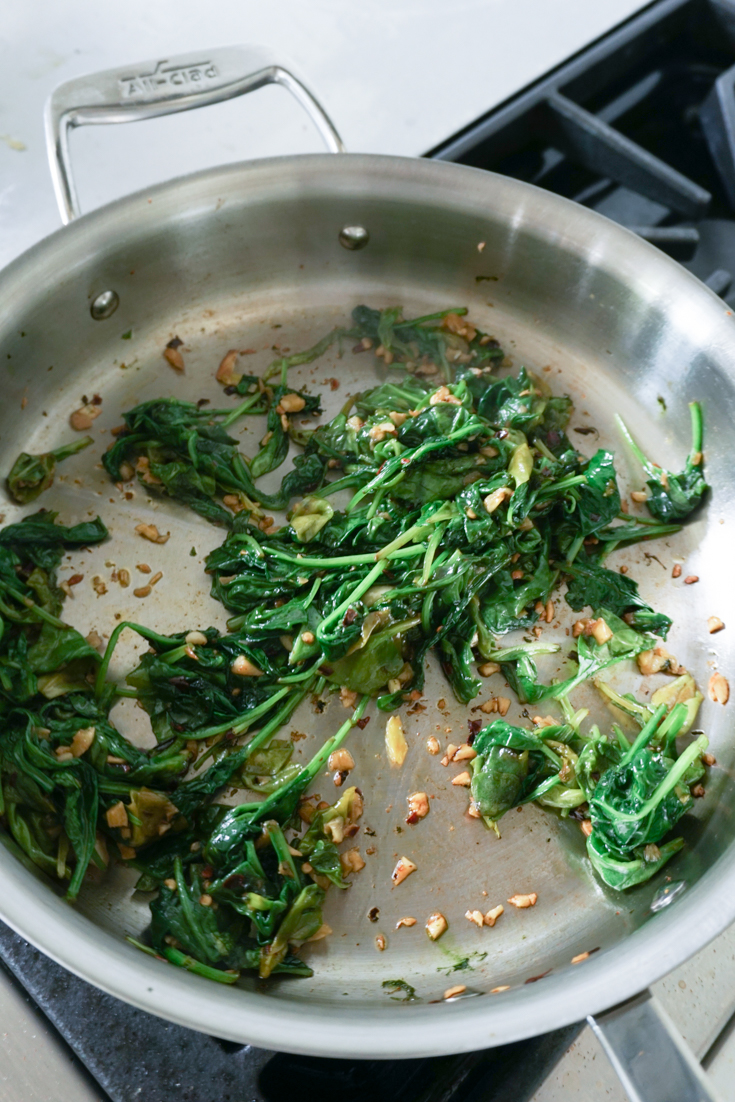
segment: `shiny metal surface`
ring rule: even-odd
[[[339,241],[342,246],[351,251],[356,251],[366,246],[369,242],[370,236],[368,230],[361,226],[346,226],[339,232]]]
[[[71,458],[44,502],[72,522],[98,510],[111,528],[111,544],[68,560],[68,570],[86,575],[66,613],[75,623],[108,635],[119,616],[129,614],[164,631],[223,622],[222,609],[208,598],[201,558],[223,535],[167,501],[121,496],[94,465],[124,407],[162,393],[222,401],[213,373],[227,348],[256,348],[247,365],[259,370],[274,356],[272,346],[305,347],[358,303],[401,303],[408,314],[466,302],[478,324],[502,340],[515,366],[526,363],[576,400],[575,425],[596,426],[600,444],[620,449],[611,417],[619,411],[658,461],[681,466],[688,446],[687,401],[695,396],[706,404],[707,470],[715,491],[705,513],[672,540],[616,556],[641,583],[642,594],[675,617],[669,648],[705,684],[713,667],[732,670],[732,634],[706,635],[707,615],[735,625],[735,595],[726,580],[735,518],[728,446],[735,409],[735,329],[722,302],[678,266],[631,234],[583,209],[526,185],[459,166],[381,157],[317,155],[217,169],[132,196],[85,218],[34,248],[0,276],[0,353],[6,372],[0,467],[6,470],[18,452],[56,445],[68,436],[67,418],[83,394],[100,393],[104,412],[94,425],[97,455]],[[665,872],[690,886],[670,906],[653,916],[649,905],[665,878],[622,895],[606,891],[589,873],[578,827],[534,807],[505,817],[500,842],[464,814],[466,801],[424,746],[429,733],[445,741],[466,733],[467,710],[456,705],[441,674],[433,670],[427,682],[426,711],[404,718],[410,750],[401,770],[387,765],[380,714],[351,743],[355,779],[366,795],[365,825],[376,834],[358,836],[367,864],[348,891],[328,898],[325,917],[336,933],[310,949],[314,979],[224,990],[137,953],[121,938],[146,926],[147,902],[130,894],[135,877],[122,869],[71,908],[10,854],[0,850],[0,915],[65,967],[145,1009],[218,1036],[315,1054],[405,1056],[480,1048],[550,1029],[625,1000],[707,943],[735,917],[731,708],[705,702],[701,717],[719,764],[685,829],[688,845]],[[347,351],[298,370],[293,379],[322,390],[329,414],[377,376],[365,358]],[[297,760],[337,727],[344,713],[336,702],[319,718],[307,707],[292,720]],[[165,575],[148,600],[134,601],[112,581],[113,569],[143,560]],[[465,909],[502,903],[517,890],[538,892],[536,908],[505,914],[493,929],[478,930],[464,919]],[[99,326],[89,315],[90,299],[113,285],[121,298],[115,321]],[[414,828],[404,826],[405,795],[419,787],[433,795],[431,814]],[[339,247],[338,232],[346,224],[370,227],[370,247],[356,253]],[[380,982],[400,977],[416,987],[422,1004],[392,1003]],[[186,375],[173,375],[161,353],[174,334],[183,339]],[[437,908],[448,916],[449,932],[433,945],[423,933],[424,918]],[[143,544],[133,529],[142,520],[173,533],[165,547]],[[390,871],[404,852],[419,871],[391,891]],[[143,714],[121,704],[119,724],[146,737]],[[430,1004],[459,980],[478,997]],[[687,587],[669,577],[676,558],[701,581]],[[615,682],[635,691],[642,684],[636,671],[617,669]],[[242,432],[244,453],[254,450],[261,429],[253,424]],[[641,482],[621,452],[620,467],[631,489]],[[545,630],[565,641],[564,624],[573,619],[561,603],[563,622]],[[413,929],[393,929],[405,913],[420,920]],[[132,658],[132,642],[115,667],[119,676]],[[108,591],[98,598],[90,582],[98,574]],[[327,798],[332,782],[326,775],[316,787]],[[385,953],[374,948],[378,932],[388,938]],[[366,919],[372,906],[381,908],[378,925]],[[575,967],[573,955],[600,949]],[[497,675],[487,694],[503,689]]]
[[[662,1006],[650,992],[645,993],[601,1015],[589,1019],[589,1023],[609,1058],[625,1089],[631,1102],[719,1102],[713,1086]]]
[[[233,99],[271,84],[280,85],[289,91],[309,115],[328,149],[335,153],[344,152],[343,142],[327,113],[311,92],[289,71],[278,65],[261,66],[254,62],[253,51],[243,46],[228,46],[158,59],[76,78],[57,87],[48,101],[45,116],[46,139],[53,183],[62,220],[66,224],[81,213],[72,172],[69,144],[70,133],[75,127],[138,121],[169,115]]]
[[[90,314],[94,320],[106,320],[112,316],[119,306],[119,297],[116,292],[112,290],[102,292],[94,298],[90,306]]]

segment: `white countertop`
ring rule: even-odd
[[[270,59],[294,70],[324,103],[350,150],[408,155],[422,154],[644,6],[639,0],[378,0],[213,0],[130,0],[124,5],[105,5],[93,0],[24,0],[4,6],[0,42],[0,266],[58,227],[59,221],[46,166],[42,121],[43,105],[54,86],[80,74],[194,50],[239,43],[260,47]],[[226,161],[320,149],[319,140],[299,108],[281,88],[268,88],[239,101],[134,126],[86,128],[71,139],[83,210],[165,178]]]

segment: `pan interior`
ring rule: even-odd
[[[730,588],[722,585],[727,485],[723,436],[733,399],[733,383],[697,357],[695,339],[687,347],[647,322],[655,306],[612,281],[594,257],[558,265],[558,286],[540,293],[527,263],[542,246],[537,235],[509,245],[507,223],[489,216],[418,217],[421,227],[406,228],[402,210],[343,199],[342,218],[361,213],[374,238],[363,254],[345,254],[332,231],[340,221],[326,202],[313,208],[322,236],[317,248],[306,233],[259,274],[228,251],[223,267],[203,240],[204,214],[177,219],[155,248],[135,235],[95,270],[91,259],[72,272],[19,322],[5,328],[6,397],[0,417],[0,466],[6,472],[19,451],[43,451],[72,437],[67,418],[86,396],[101,395],[103,412],[93,425],[94,446],[66,462],[41,503],[72,524],[98,512],[112,532],[109,544],[66,556],[60,577],[84,574],[64,612],[73,625],[107,638],[120,618],[132,618],[163,632],[225,624],[225,610],[210,597],[203,559],[225,533],[142,486],[115,488],[98,462],[124,409],[147,399],[169,395],[222,407],[231,404],[213,376],[228,349],[251,350],[239,360],[247,372],[259,372],[279,353],[307,348],[333,326],[347,324],[354,304],[402,305],[406,317],[466,304],[473,322],[499,339],[509,357],[502,371],[525,365],[575,401],[571,426],[597,430],[571,437],[589,455],[599,446],[616,450],[622,491],[642,488],[641,474],[626,458],[612,418],[619,411],[653,458],[678,470],[687,452],[688,399],[705,401],[708,473],[716,491],[706,511],[677,536],[614,554],[609,565],[628,567],[644,598],[673,617],[669,648],[701,683],[729,660],[727,634],[706,635],[709,614],[735,624]],[[403,767],[391,767],[384,748],[385,715],[374,709],[366,730],[354,732],[348,745],[357,765],[349,778],[365,795],[365,812],[356,841],[367,864],[344,893],[331,889],[323,913],[333,935],[303,951],[315,974],[312,979],[273,981],[268,996],[298,1003],[387,1005],[384,981],[402,979],[427,1001],[457,982],[480,994],[569,968],[577,954],[616,946],[651,917],[650,902],[671,881],[692,883],[719,857],[729,843],[732,749],[723,709],[706,701],[700,718],[718,760],[706,797],[682,826],[688,845],[653,881],[623,895],[600,886],[584,857],[584,839],[577,822],[530,805],[500,821],[501,840],[467,816],[467,791],[450,783],[457,770],[426,751],[427,738],[462,743],[480,702],[505,690],[499,673],[469,708],[458,704],[440,670],[431,665],[422,709],[403,716],[409,750]],[[356,353],[348,344],[289,374],[294,385],[320,392],[327,419],[349,398],[387,375],[371,353]],[[148,921],[148,897],[134,892],[135,872],[117,868],[102,883],[85,887],[77,907],[91,924],[119,938],[140,935]],[[305,761],[346,716],[337,697],[321,715],[306,701],[284,732],[294,740],[294,761]],[[542,638],[562,642],[562,656],[542,668],[547,679],[565,669],[573,614],[561,598]],[[88,299],[112,279],[122,299],[119,313],[102,323],[89,320]],[[146,715],[126,701],[115,712],[122,730],[145,745],[151,742]],[[605,676],[621,690],[644,694],[658,685],[625,662]],[[406,795],[419,789],[431,797],[431,814],[415,826],[406,826]],[[572,698],[602,724],[618,721],[588,686]],[[234,428],[251,457],[265,430],[263,419],[246,418]],[[143,648],[131,635],[118,650],[111,673],[121,678]],[[487,911],[502,902],[507,910],[495,927],[478,929],[464,917],[467,910]],[[163,359],[163,346],[176,335],[184,342],[185,374],[176,374]],[[429,942],[423,924],[433,910],[445,914],[450,929],[438,943]],[[131,591],[146,580],[137,567],[146,563],[163,576],[148,598],[136,599]],[[389,877],[398,857],[405,854],[417,864],[417,872],[394,889]],[[142,521],[172,534],[165,546],[148,543],[134,532]],[[245,204],[231,203],[229,233],[249,230]],[[517,911],[506,902],[513,893],[538,893],[536,907]],[[701,580],[688,588],[670,578],[675,561]],[[635,334],[604,312],[621,310],[626,295]],[[339,793],[328,773],[314,787],[332,803]],[[527,725],[529,717],[514,701],[507,719]],[[8,502],[2,507],[8,523],[24,512]],[[295,204],[281,209],[281,219],[304,217]],[[134,577],[128,589],[115,580],[123,567]],[[279,482],[286,467],[263,482],[266,491]],[[413,928],[395,928],[404,915],[417,918]],[[167,263],[173,274],[170,289],[163,278]]]

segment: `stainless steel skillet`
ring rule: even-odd
[[[65,612],[74,623],[106,636],[124,614],[166,631],[223,622],[222,609],[209,598],[201,560],[223,535],[166,500],[120,494],[96,465],[123,408],[163,394],[223,401],[213,373],[228,348],[255,349],[247,363],[262,368],[275,354],[272,346],[305,347],[359,304],[402,303],[407,314],[466,303],[477,323],[500,339],[516,367],[524,362],[576,399],[575,425],[596,427],[600,443],[620,449],[611,418],[620,411],[651,453],[675,468],[686,454],[687,401],[695,397],[705,404],[707,469],[714,491],[707,509],[685,532],[654,549],[665,569],[636,550],[625,559],[645,595],[676,619],[670,647],[700,681],[732,667],[732,633],[707,636],[706,618],[714,614],[735,627],[729,553],[735,516],[729,442],[735,417],[735,328],[724,304],[672,261],[611,222],[553,195],[499,176],[449,164],[362,155],[320,155],[238,164],[170,182],[88,214],[30,250],[0,275],[0,358],[5,373],[0,423],[0,469],[7,470],[20,450],[39,451],[69,438],[68,415],[93,393],[101,395],[103,414],[94,424],[95,446],[69,462],[43,501],[71,522],[100,511],[113,541],[66,564],[86,577]],[[109,992],[169,1019],[218,1036],[318,1055],[404,1057],[488,1047],[552,1029],[628,1000],[704,945],[735,917],[732,708],[706,702],[701,717],[719,764],[687,828],[687,846],[658,880],[624,895],[604,890],[588,871],[578,826],[534,807],[505,817],[500,842],[465,815],[465,802],[424,744],[430,733],[445,741],[466,731],[467,711],[456,705],[440,673],[427,681],[426,710],[406,719],[410,750],[401,770],[388,766],[378,717],[351,744],[367,806],[359,845],[367,863],[349,891],[328,900],[326,917],[335,934],[310,950],[314,979],[223,989],[144,956],[123,941],[146,925],[147,899],[133,895],[134,875],[118,869],[72,908],[8,849],[0,849],[0,916],[44,952]],[[185,57],[65,85],[52,99],[51,132],[68,122],[113,121],[185,109],[285,78],[279,70],[249,76],[238,69],[237,50],[210,52],[206,68]],[[668,1099],[707,1097],[686,1059],[676,1054],[650,1000],[600,1021],[600,1028],[617,1048],[636,1013],[635,1051],[657,1048],[662,1061],[654,1083]],[[295,379],[323,392],[329,413],[375,378],[375,368],[348,350],[302,369]],[[297,757],[340,725],[340,705],[317,717],[308,707],[293,719]],[[529,890],[539,894],[536,908],[505,914],[494,929],[472,927],[463,914]],[[164,576],[150,597],[138,601],[114,581],[116,570],[145,560]],[[405,795],[420,786],[434,796],[430,817],[413,829],[404,824]],[[415,987],[422,1002],[399,1005],[381,985],[398,977]],[[184,340],[185,376],[174,375],[161,353],[174,335]],[[423,920],[435,909],[447,915],[450,932],[433,945],[423,933]],[[142,520],[172,533],[165,547],[144,545],[133,529]],[[404,852],[417,863],[418,872],[391,891],[390,871]],[[149,737],[136,710],[121,705],[119,725],[136,737]],[[701,580],[688,588],[669,577],[676,556]],[[262,432],[256,425],[243,432],[243,452],[251,453]],[[635,669],[616,673],[626,690],[642,688]],[[461,982],[468,992],[447,1004],[442,991]],[[121,676],[135,653],[132,639],[114,671]],[[73,194],[56,168],[61,194],[73,214]],[[413,929],[394,929],[406,913],[420,920]],[[565,640],[563,605],[560,624],[548,630]],[[388,940],[384,953],[374,946],[379,932]],[[327,119],[322,130],[341,148]],[[377,905],[378,924],[366,916]]]

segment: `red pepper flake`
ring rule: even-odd
[[[356,726],[358,726],[363,731],[369,722],[371,717],[369,715],[368,717],[364,717],[360,719],[356,722]]]
[[[227,890],[235,892],[243,892],[245,885],[245,879],[243,875],[239,874],[233,874],[223,883],[223,887]]]

